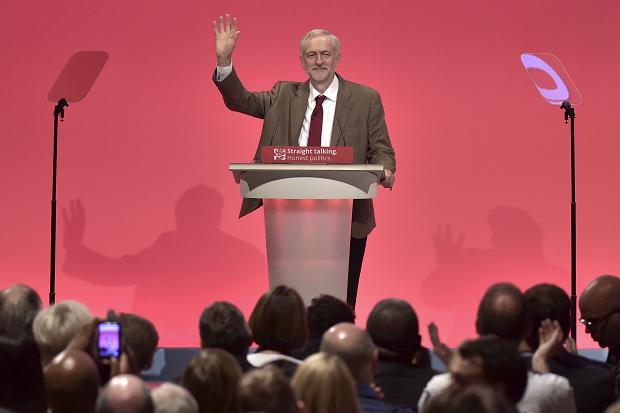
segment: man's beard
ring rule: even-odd
[[[310,78],[315,81],[320,82],[328,79],[329,75],[329,71],[327,68],[321,69],[314,68],[308,71],[308,73]]]

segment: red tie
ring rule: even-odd
[[[321,140],[323,117],[323,106],[322,108],[323,101],[327,98],[323,95],[320,95],[315,98],[316,105],[311,115],[311,120],[310,125],[308,142],[307,146],[321,146]]]

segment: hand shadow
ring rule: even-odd
[[[543,231],[540,225],[526,212],[519,208],[499,206],[488,212],[487,217],[490,230],[492,247],[488,249],[478,248],[465,248],[465,235],[453,236],[451,226],[439,227],[433,238],[433,242],[436,254],[437,266],[423,281],[422,294],[426,303],[437,310],[455,312],[456,318],[453,328],[441,326],[449,344],[456,344],[466,337],[475,337],[475,314],[480,300],[488,287],[497,282],[510,282],[522,288],[527,288],[535,284],[544,282],[557,284],[564,287],[569,280],[567,271],[545,261],[543,247]]]
[[[98,286],[120,286],[135,285],[135,299],[132,311],[152,320],[160,331],[171,337],[193,337],[191,345],[198,344],[197,324],[202,308],[217,300],[229,300],[243,307],[249,302],[251,306],[266,286],[266,260],[264,255],[252,245],[224,232],[219,228],[223,206],[223,198],[214,188],[203,185],[198,185],[187,190],[177,202],[175,209],[176,229],[163,232],[153,244],[135,253],[116,258],[109,257],[86,246],[83,242],[86,225],[86,212],[80,200],[72,201],[68,209],[62,210],[65,223],[64,242],[67,252],[63,267],[65,274],[88,281]]]

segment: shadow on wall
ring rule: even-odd
[[[454,312],[456,317],[453,328],[443,327],[443,334],[450,345],[456,345],[464,338],[475,336],[475,316],[480,299],[490,285],[497,282],[510,282],[523,289],[542,282],[554,283],[564,288],[569,283],[569,272],[545,261],[543,249],[543,231],[540,225],[526,212],[519,208],[499,206],[489,211],[487,215],[492,245],[491,249],[464,248],[464,234],[455,237],[450,226],[439,227],[433,238],[437,267],[425,279],[422,286],[423,298],[428,305],[437,310]],[[467,337],[462,337],[462,330],[468,331]]]
[[[136,253],[118,258],[108,257],[84,245],[83,241],[86,224],[86,211],[80,200],[72,201],[69,210],[62,210],[65,223],[64,242],[67,252],[63,268],[66,275],[89,281],[97,286],[136,286],[133,311],[152,320],[163,337],[171,338],[165,341],[177,345],[198,345],[198,319],[203,308],[215,300],[228,300],[238,303],[254,303],[262,292],[264,285],[257,273],[266,278],[266,258],[253,245],[232,236],[219,229],[223,206],[223,197],[214,188],[203,185],[198,185],[187,190],[177,202],[175,209],[176,229],[162,233],[153,244]]]

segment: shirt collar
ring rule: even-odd
[[[337,101],[337,97],[339,85],[339,81],[338,76],[335,75],[333,80],[330,85],[322,95],[326,96],[326,98],[330,100],[335,102]],[[317,96],[321,95],[314,87],[310,81],[310,88],[309,101],[314,100]]]

